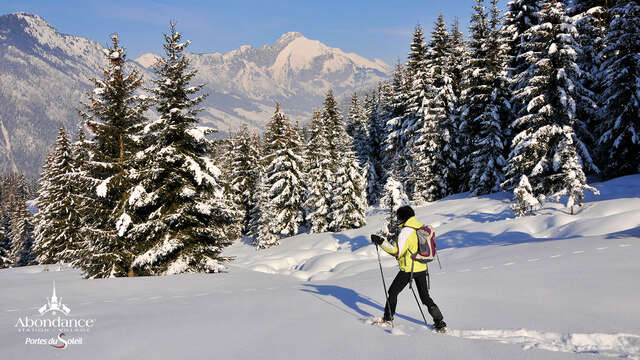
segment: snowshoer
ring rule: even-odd
[[[443,315],[429,294],[427,279],[427,264],[415,261],[410,256],[418,251],[418,241],[416,230],[424,225],[416,219],[414,210],[409,206],[402,206],[397,211],[397,217],[399,221],[400,232],[395,244],[391,244],[381,237],[377,235],[371,235],[372,242],[379,246],[386,252],[396,257],[399,264],[400,270],[393,281],[388,292],[388,297],[382,322],[391,322],[395,313],[398,294],[409,284],[413,269],[413,278],[415,281],[421,301],[427,308],[434,321],[434,328],[439,331],[445,329],[446,324],[443,320]]]

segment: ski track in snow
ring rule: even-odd
[[[590,334],[580,333],[564,334],[520,329],[518,330],[448,330],[446,334],[455,337],[478,340],[489,340],[509,344],[521,345],[524,350],[533,349],[541,349],[551,351],[578,353],[589,353],[615,357],[621,357],[636,360],[640,359],[640,335],[620,333],[614,334],[594,333]]]
[[[488,270],[495,269],[495,265],[484,265],[479,268],[481,270]],[[577,255],[586,253],[586,250],[576,250],[572,252],[573,255]],[[563,256],[563,254],[556,254],[548,256],[549,259],[555,259]],[[534,262],[541,261],[541,258],[529,258],[526,262]],[[460,273],[464,273],[472,271],[472,269],[466,268],[456,272]],[[517,262],[508,262],[503,264],[503,266],[512,266],[517,264]],[[602,251],[610,248],[607,246],[604,247],[599,247],[594,250],[598,251]],[[621,244],[617,246],[623,248],[632,246],[630,244]],[[446,273],[443,270],[442,272],[435,273],[432,275],[441,275]]]

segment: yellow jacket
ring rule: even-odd
[[[380,247],[386,252],[396,257],[401,271],[406,272],[411,272],[413,263],[413,272],[427,271],[427,264],[415,261],[410,256],[418,251],[418,240],[416,230],[424,225],[418,221],[416,217],[412,217],[400,226],[401,230],[395,245],[391,244],[386,241]]]

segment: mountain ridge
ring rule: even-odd
[[[314,108],[319,107],[328,89],[332,88],[337,96],[371,86],[389,77],[392,68],[379,59],[372,60],[328,46],[317,40],[308,39],[298,32],[287,32],[271,44],[255,47],[245,45],[225,53],[185,54],[198,72],[193,82],[206,84],[202,91],[209,94],[202,106],[201,118],[203,124],[216,128],[222,134],[243,124],[255,129],[262,129],[273,113],[274,104],[278,102],[291,119],[303,122],[308,121]],[[103,46],[97,42],[83,37],[61,33],[39,15],[22,12],[0,16],[0,119],[5,130],[0,135],[0,171],[23,170],[30,176],[37,175],[47,152],[54,141],[58,126],[63,126],[74,132],[80,122],[77,110],[91,88],[90,78],[99,77],[105,64],[102,52]],[[127,66],[139,68],[147,82],[154,77],[150,67],[154,61],[154,54],[145,54],[135,59],[128,59]],[[127,39],[121,39],[125,46]]]

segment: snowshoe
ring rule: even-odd
[[[447,329],[446,328],[446,323],[443,321],[441,321],[434,324],[434,331],[438,332],[439,333],[446,333]]]
[[[371,318],[370,321],[371,325],[376,325],[386,327],[392,327],[393,325],[393,324],[391,320],[386,320],[383,318]]]

